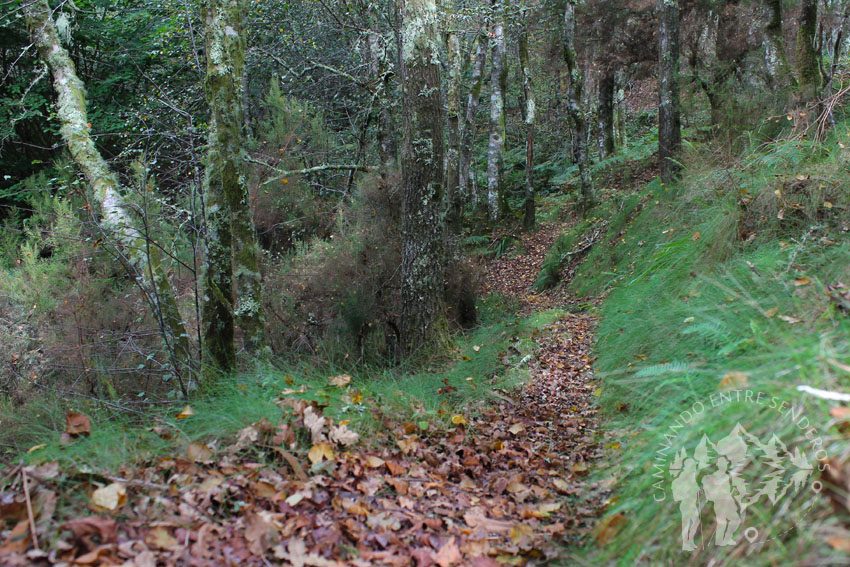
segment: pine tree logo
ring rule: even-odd
[[[727,436],[714,443],[705,434],[691,456],[683,447],[675,456],[669,470],[672,477],[672,496],[679,503],[682,525],[682,549],[688,552],[697,548],[694,540],[702,520],[701,511],[708,508],[705,504],[712,504],[716,523],[715,542],[717,546],[730,546],[736,544],[749,507],[765,497],[774,505],[791,492],[797,492],[804,486],[815,469],[798,447],[791,452],[775,434],[765,443],[747,432],[739,422]],[[759,480],[748,485],[742,474],[743,469],[755,461],[760,475]],[[749,526],[742,534],[752,543],[758,536],[758,529]]]

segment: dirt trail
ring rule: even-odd
[[[395,433],[395,446],[369,452],[355,450],[331,454],[326,473],[307,477],[303,469],[309,465],[303,453],[282,451],[279,468],[255,463],[257,447],[285,447],[293,431],[287,425],[259,424],[246,430],[238,445],[212,458],[165,459],[145,469],[127,471],[127,502],[116,514],[98,513],[65,526],[64,538],[48,552],[19,552],[0,557],[4,565],[52,565],[63,561],[81,565],[122,565],[126,567],[259,565],[360,566],[454,566],[546,565],[562,551],[564,542],[586,533],[596,513],[598,496],[585,481],[599,450],[595,443],[596,411],[592,403],[591,341],[596,320],[590,315],[566,313],[535,336],[539,349],[529,366],[531,379],[525,387],[502,398],[482,415],[445,432],[422,432],[413,424],[385,423]],[[524,254],[494,260],[487,270],[486,289],[519,297],[525,310],[564,304],[562,295],[530,293],[529,289],[558,228],[546,226],[523,238]],[[313,431],[315,445],[338,433],[303,403],[293,403],[297,423]]]

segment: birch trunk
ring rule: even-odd
[[[47,0],[34,0],[24,5],[24,14],[35,46],[41,58],[49,67],[57,97],[57,114],[61,124],[60,133],[74,160],[88,180],[90,186],[89,197],[100,209],[101,217],[100,226],[115,242],[121,256],[134,275],[157,319],[176,374],[180,380],[184,395],[188,394],[186,378],[192,379],[194,366],[184,320],[180,315],[176,299],[177,295],[162,263],[159,251],[133,224],[133,216],[123,199],[118,180],[94,144],[86,107],[85,88],[66,49],[62,46]]]
[[[582,199],[580,207],[584,215],[596,205],[596,197],[592,182],[588,160],[587,141],[587,123],[583,106],[584,75],[578,63],[575,47],[575,12],[578,2],[574,0],[567,0],[564,17],[563,53],[568,73],[568,112],[572,126],[573,153],[579,169]]]
[[[520,70],[522,75],[525,106],[524,111],[524,120],[526,132],[525,192],[523,225],[526,230],[532,229],[535,224],[535,199],[534,176],[534,137],[535,115],[535,102],[529,61],[528,46],[528,25],[526,21],[520,30],[519,47]]]
[[[679,6],[677,0],[658,0],[659,40],[659,98],[658,117],[659,139],[659,163],[662,181],[669,183],[675,179],[679,171],[679,165],[674,159],[681,147],[680,103],[679,90]]]
[[[402,355],[406,358],[435,346],[442,340],[447,329],[444,302],[444,280],[445,242],[442,215],[443,191],[442,180],[444,152],[440,65],[441,48],[437,28],[437,8],[435,0],[399,0],[403,19],[401,62],[403,82],[404,142],[402,153],[402,239],[402,312],[401,317]]]
[[[233,370],[235,363],[234,320],[243,333],[245,350],[253,354],[261,354],[265,346],[265,324],[263,315],[259,259],[261,254],[256,237],[250,206],[244,163],[246,157],[241,130],[244,120],[241,76],[244,70],[246,42],[243,25],[248,5],[245,0],[209,0],[204,7],[207,70],[205,84],[206,96],[211,112],[206,170],[207,244],[207,266],[203,307],[206,353],[210,362],[220,371]]]
[[[764,32],[767,38],[766,55],[768,70],[772,77],[777,78],[784,83],[794,85],[795,81],[788,64],[784,41],[783,23],[782,0],[764,0],[770,12],[770,17]]]
[[[492,8],[494,19],[490,41],[491,55],[490,134],[489,138],[487,176],[488,180],[488,188],[487,199],[489,219],[493,221],[497,220],[507,209],[504,191],[504,148],[506,133],[504,103],[507,76],[506,61],[506,41],[504,31],[504,7],[501,0],[493,0]]]
[[[458,192],[461,199],[469,199],[477,195],[477,191],[470,184],[471,179],[470,174],[472,158],[472,152],[476,131],[476,117],[485,75],[484,71],[486,63],[487,47],[486,35],[482,34],[477,40],[476,54],[472,69],[471,85],[467,100],[464,119],[461,125],[459,161]]]

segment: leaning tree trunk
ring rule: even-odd
[[[529,230],[535,226],[535,195],[533,170],[534,166],[534,136],[535,114],[535,102],[529,61],[528,46],[528,23],[524,22],[520,31],[519,42],[519,53],[520,65],[523,82],[523,89],[525,102],[524,119],[526,134],[525,196],[523,225],[524,229]]]
[[[615,142],[614,107],[616,87],[615,72],[613,68],[607,67],[603,72],[599,84],[599,104],[598,113],[599,141],[600,157],[603,159],[611,155],[615,152]]]
[[[490,109],[490,134],[489,138],[487,176],[488,180],[487,204],[490,221],[496,221],[507,209],[504,187],[504,149],[506,134],[504,100],[506,89],[507,72],[506,63],[506,40],[504,30],[504,9],[501,0],[493,0],[493,14],[495,19],[491,37],[491,86]]]
[[[460,127],[460,141],[458,188],[458,193],[461,199],[469,199],[477,194],[470,186],[470,173],[472,158],[472,152],[476,131],[476,117],[485,75],[484,71],[486,62],[487,46],[486,34],[482,34],[477,40],[476,54],[472,69],[471,84],[466,106],[464,118]]]
[[[260,251],[251,214],[244,162],[246,157],[241,130],[244,115],[241,79],[245,62],[246,34],[243,25],[249,4],[244,0],[210,0],[204,6],[207,69],[205,85],[206,95],[211,112],[206,170],[207,264],[203,308],[206,354],[212,367],[219,371],[229,371],[235,367],[234,320],[243,333],[246,351],[260,355],[265,347],[265,325],[262,307]]]
[[[819,92],[821,84],[820,57],[816,45],[818,6],[818,0],[803,0],[802,5],[795,52],[798,83],[798,90],[801,102],[806,103],[814,100]]]
[[[662,181],[669,183],[675,179],[679,171],[678,162],[674,159],[681,147],[680,103],[679,92],[679,8],[677,0],[658,0],[659,38],[659,97],[658,118],[659,140],[659,163]]]
[[[458,189],[459,183],[460,147],[459,127],[460,123],[460,91],[462,64],[458,34],[452,30],[446,33],[447,72],[448,70],[446,99],[447,115],[447,138],[445,178],[445,186],[447,206],[447,226],[451,235],[460,235],[462,226],[462,197]]]
[[[581,209],[584,215],[597,203],[590,173],[587,143],[587,123],[583,106],[584,76],[579,64],[575,48],[575,28],[576,22],[575,12],[578,2],[574,0],[567,0],[564,17],[563,53],[569,77],[568,96],[568,112],[572,126],[573,154],[579,169],[582,196]]]
[[[443,339],[446,329],[444,278],[445,255],[444,228],[441,212],[443,199],[442,174],[444,151],[440,64],[441,49],[437,27],[437,9],[435,0],[400,0],[403,17],[401,59],[403,92],[404,142],[402,153],[402,253],[401,322],[402,356],[408,357],[434,346]]]
[[[90,185],[89,198],[100,208],[101,216],[100,227],[115,241],[121,258],[132,271],[157,319],[176,374],[180,379],[184,396],[187,392],[184,376],[191,379],[194,367],[184,321],[179,312],[176,299],[177,294],[161,262],[161,256],[156,243],[151,243],[133,224],[133,215],[125,203],[121,193],[118,180],[96,147],[91,135],[91,126],[88,121],[84,86],[66,49],[62,46],[47,0],[34,0],[24,4],[24,13],[35,46],[52,73],[53,85],[57,95],[57,114],[61,124],[60,132],[74,160],[86,177]]]

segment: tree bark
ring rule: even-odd
[[[207,249],[207,266],[203,307],[206,353],[212,366],[220,371],[231,371],[235,366],[234,320],[243,333],[245,349],[252,354],[261,355],[266,345],[261,286],[260,253],[251,212],[244,164],[246,156],[241,129],[244,115],[241,79],[245,63],[246,35],[243,25],[247,11],[247,2],[243,0],[209,0],[204,6],[207,73],[205,83],[206,96],[211,112],[206,170]]]
[[[787,58],[784,41],[782,4],[782,0],[764,0],[770,12],[770,18],[765,29],[765,34],[768,41],[766,52],[768,70],[771,76],[779,79],[784,82],[794,84],[795,82],[793,75],[790,71]]]
[[[606,68],[601,76],[599,86],[599,105],[598,112],[600,139],[600,157],[603,159],[615,153],[614,103],[616,88],[615,71],[611,68]]]
[[[460,142],[460,102],[462,61],[460,51],[460,43],[457,33],[449,30],[446,34],[447,72],[448,70],[446,99],[447,115],[447,144],[446,153],[445,184],[447,207],[446,216],[449,233],[453,235],[460,235],[462,226],[462,199],[459,190]]]
[[[658,117],[659,139],[659,164],[662,182],[670,183],[677,177],[680,168],[675,159],[681,147],[680,99],[679,90],[679,6],[677,0],[658,0],[659,40],[659,98]]]
[[[403,17],[401,59],[403,92],[404,138],[402,160],[402,307],[401,322],[402,356],[407,358],[436,346],[444,338],[446,330],[444,270],[445,260],[445,242],[442,215],[443,191],[442,180],[444,152],[440,65],[441,48],[437,28],[437,9],[435,0],[400,0]]]
[[[87,115],[85,88],[66,49],[61,44],[51,10],[46,0],[34,0],[24,4],[24,13],[32,38],[41,58],[50,69],[57,98],[57,114],[61,124],[60,132],[75,162],[86,177],[90,185],[89,198],[97,204],[101,214],[100,227],[113,238],[125,263],[132,271],[159,323],[175,372],[180,380],[184,395],[187,394],[188,381],[183,377],[191,379],[194,367],[184,320],[180,315],[176,299],[177,295],[162,263],[158,247],[150,243],[133,223],[133,215],[124,201],[117,176],[112,171],[94,144]]]
[[[490,42],[491,55],[490,134],[489,138],[487,174],[488,180],[488,190],[487,199],[489,219],[495,221],[506,212],[507,206],[504,188],[504,149],[506,134],[504,100],[506,88],[507,73],[506,62],[506,40],[504,30],[504,7],[501,0],[492,0],[492,11],[494,20]]]
[[[521,27],[519,38],[519,50],[520,68],[522,76],[525,105],[523,116],[526,130],[525,192],[523,226],[525,230],[531,230],[536,223],[534,176],[534,147],[535,103],[531,73],[529,64],[528,41],[528,23],[526,20]]]
[[[580,208],[584,215],[596,205],[596,197],[591,178],[587,145],[587,124],[583,103],[584,78],[583,73],[578,61],[575,45],[576,10],[579,0],[567,0],[564,15],[563,53],[568,73],[568,112],[572,126],[573,154],[579,169],[582,198]]]
[[[485,76],[484,71],[486,63],[487,47],[486,34],[482,34],[477,40],[476,54],[472,69],[471,85],[467,100],[464,118],[461,125],[460,141],[459,166],[458,193],[461,199],[471,200],[478,193],[470,185],[470,173],[472,158],[472,152],[476,131],[476,117]]]
[[[816,47],[818,0],[802,0],[802,5],[795,52],[799,96],[802,103],[806,103],[815,99],[819,92],[821,84],[820,55]]]
[[[396,168],[398,161],[398,152],[395,137],[394,120],[392,112],[392,106],[389,95],[392,75],[388,70],[386,50],[381,44],[381,38],[376,32],[370,32],[367,39],[370,61],[370,76],[376,82],[378,106],[377,127],[377,146],[382,176],[386,176],[387,172]]]

